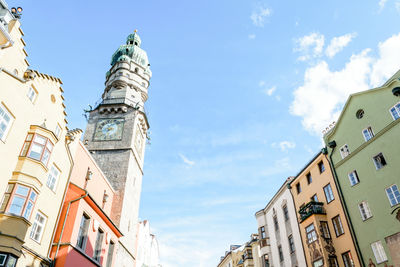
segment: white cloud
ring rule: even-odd
[[[261,80],[259,83],[259,86],[262,87],[265,85],[265,81]]]
[[[385,80],[391,77],[400,67],[400,34],[397,34],[378,44],[378,49],[379,53],[377,57],[371,56],[371,49],[365,49],[358,54],[353,54],[343,68],[337,71],[332,71],[327,62],[322,61],[315,65],[306,69],[304,76],[304,83],[294,90],[294,99],[290,107],[290,112],[294,115],[302,117],[302,123],[304,128],[310,132],[316,134],[320,134],[322,129],[337,119],[345,102],[350,94],[383,84]]]
[[[254,34],[249,34],[248,36],[249,40],[250,38],[251,40],[256,38],[256,35]]]
[[[330,43],[327,48],[326,47],[325,54],[330,58],[332,58],[345,47],[347,46],[356,35],[355,33],[350,33],[341,36],[332,38],[331,42]]]
[[[276,86],[273,86],[273,87],[265,89],[263,91],[266,95],[270,96],[275,92],[276,88]]]
[[[379,3],[380,10],[383,10],[384,7],[387,1],[388,0],[380,0]]]
[[[297,146],[296,145],[294,142],[288,141],[282,141],[278,143],[275,143],[275,142],[270,145],[275,148],[279,147],[282,150],[280,151],[287,152],[288,150],[289,149],[293,149]]]
[[[306,61],[310,59],[318,57],[322,55],[325,39],[324,35],[317,33],[312,33],[310,34],[302,37],[295,40],[296,46],[294,49],[295,52],[298,52],[302,55],[298,57],[299,62],[300,61]]]
[[[265,23],[266,18],[270,16],[272,14],[272,10],[268,8],[262,7],[258,7],[257,9],[253,11],[250,17],[254,25],[258,27],[263,27]]]
[[[190,166],[192,166],[196,163],[195,162],[190,160],[185,156],[183,154],[179,154],[180,157],[184,163]]]
[[[398,13],[400,13],[400,1],[398,1],[395,3],[395,7]]]

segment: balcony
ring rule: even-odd
[[[265,237],[267,238],[260,239],[260,247],[263,247],[270,246],[270,244],[269,237]]]
[[[299,212],[300,216],[300,222],[302,222],[314,214],[319,214],[324,215],[326,214],[325,210],[323,206],[323,202],[316,202],[312,201],[308,203],[304,206],[305,207],[300,208]]]
[[[31,225],[31,223],[23,217],[19,216],[11,215],[13,214],[0,213],[0,243],[2,246],[1,251],[9,253],[19,257],[22,253],[21,249],[28,229]]]

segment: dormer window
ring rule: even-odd
[[[135,46],[138,46],[138,44],[139,43],[135,42]]]
[[[133,43],[133,41],[130,41],[129,44],[132,45]]]

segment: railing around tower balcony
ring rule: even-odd
[[[118,104],[122,103],[130,106],[134,108],[142,111],[147,114],[145,109],[144,106],[139,105],[139,102],[135,102],[127,98],[122,97],[120,98],[112,98],[100,99],[97,101],[96,102],[93,109],[91,110],[95,110],[98,106],[103,105],[110,104],[110,105],[114,104]]]
[[[323,202],[319,202],[311,201],[304,206],[305,207],[300,208],[299,212],[300,216],[300,222],[304,221],[306,219],[312,215],[315,214],[320,214],[324,215],[326,214],[325,210],[323,206]]]

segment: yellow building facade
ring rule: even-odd
[[[343,208],[338,193],[327,157],[321,152],[309,162],[305,168],[293,179],[290,185],[296,208],[305,255],[308,266],[317,267],[323,266],[330,267],[357,267],[361,266],[359,260]]]
[[[24,49],[25,44],[17,13],[11,12],[4,1],[0,0],[0,159],[0,194],[1,198],[0,209],[0,266],[39,266],[49,266],[51,261],[48,256],[52,241],[55,227],[72,165],[72,160],[68,150],[67,123],[60,79],[28,69],[27,53]]]

